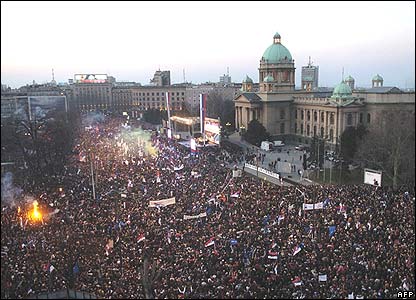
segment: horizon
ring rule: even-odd
[[[51,2],[17,2],[1,1],[2,13],[2,83],[14,88],[22,87],[34,81],[41,84],[52,81],[52,68],[57,83],[66,83],[76,74],[82,73],[105,74],[115,77],[117,81],[132,81],[147,85],[156,70],[170,70],[172,84],[183,83],[183,69],[187,81],[196,84],[219,81],[219,77],[227,73],[227,66],[233,83],[241,83],[246,74],[258,83],[258,67],[263,52],[272,42],[272,37],[276,31],[282,35],[282,43],[290,52],[295,62],[296,72],[296,87],[300,86],[301,66],[306,66],[310,55],[314,66],[319,66],[319,87],[333,87],[341,81],[343,68],[345,77],[351,74],[357,87],[370,87],[372,77],[378,73],[384,78],[384,86],[395,86],[401,88],[415,88],[415,2],[383,2],[374,7],[374,2],[345,3],[299,2],[292,3],[284,2],[244,2],[237,5],[233,2],[117,2],[99,3],[100,14],[92,14],[97,7],[97,3]],[[265,4],[269,9],[261,14],[256,13]],[[275,12],[286,10],[297,14],[281,14]],[[201,10],[209,21],[201,22]],[[344,18],[339,18],[339,11],[343,12]],[[306,32],[304,21],[309,26]]]

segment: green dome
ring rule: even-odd
[[[265,77],[263,81],[266,82],[274,82],[274,80],[273,76],[269,75]]]
[[[338,98],[340,97],[344,98],[345,97],[349,97],[352,95],[352,91],[348,84],[347,84],[343,81],[335,87],[332,97],[334,98]]]
[[[349,75],[349,76],[346,77],[344,81],[348,82],[349,81],[354,81],[354,78],[353,77]]]
[[[264,59],[266,63],[277,63],[292,62],[292,57],[288,49],[280,43],[280,36],[277,32],[274,36],[273,44],[268,47],[263,54],[262,59],[263,61]]]
[[[280,40],[281,37],[279,33],[277,32],[276,32],[273,38],[279,38]]]
[[[253,83],[253,81],[250,77],[249,78],[247,74],[246,77],[242,82],[245,83]]]
[[[383,78],[378,74],[374,76],[372,80],[375,81],[383,81]]]

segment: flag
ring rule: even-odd
[[[280,225],[280,222],[285,219],[284,215],[279,215],[278,218],[278,225]]]
[[[56,269],[51,263],[49,267],[49,272],[52,273],[52,271],[56,270]]]
[[[263,220],[262,223],[265,227],[267,225],[270,218],[270,216],[268,215],[266,215]]]
[[[145,240],[145,235],[144,234],[140,234],[137,239],[137,241],[138,243]]]
[[[278,258],[278,253],[279,252],[275,251],[270,250],[268,253],[268,258],[270,259],[277,260]]]
[[[75,275],[79,273],[80,272],[79,268],[78,261],[76,261],[74,266],[73,269],[73,274]]]
[[[240,196],[239,197],[240,192],[236,192],[232,194],[231,193],[230,197],[239,198]]]
[[[324,207],[324,203],[322,202],[318,202],[317,204],[316,202],[314,209],[323,209]]]
[[[314,204],[311,204],[303,203],[303,210],[313,210],[314,208]]]
[[[336,229],[336,225],[332,226],[329,226],[329,237],[332,237],[334,234]]]
[[[301,244],[300,244],[294,248],[293,255],[294,256],[298,253],[303,249],[304,245],[302,242]]]
[[[327,197],[323,203],[324,207],[324,208],[328,205],[330,204],[330,199],[328,198]]]
[[[209,241],[205,243],[205,247],[207,247],[211,246],[215,244],[215,240],[214,242],[215,237],[212,237]]]
[[[300,277],[298,276],[296,276],[292,281],[292,284],[293,282],[294,286],[298,286],[302,285],[302,281]]]
[[[230,242],[231,245],[236,245],[238,243],[236,239],[231,239]]]

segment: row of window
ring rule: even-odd
[[[329,136],[324,136],[325,132],[324,127],[321,127],[320,130],[320,136],[322,137],[329,138],[330,141],[333,141],[334,134],[334,130],[332,127],[329,131]],[[306,136],[311,136],[311,131],[310,125],[307,125],[306,128]],[[301,122],[300,127],[300,134],[303,135],[304,133],[304,126]],[[314,126],[313,129],[313,134],[312,136],[316,136],[317,134],[317,126]],[[295,134],[298,134],[298,127],[296,122],[295,125]]]
[[[347,125],[353,125],[353,117],[352,113],[348,113],[347,116]],[[335,115],[334,113],[330,113],[330,124],[333,125],[334,123],[334,119]],[[318,113],[315,111],[313,114],[314,121],[317,122],[318,117]],[[363,113],[359,113],[359,122],[363,124]],[[321,111],[321,122],[323,123],[325,119],[325,113]],[[367,113],[367,123],[370,123],[371,119],[371,117],[370,113]],[[310,121],[311,119],[311,114],[309,110],[307,112],[307,120]],[[301,110],[301,120],[304,120],[304,112],[305,111]],[[298,119],[298,112],[299,111],[295,110],[295,119]]]

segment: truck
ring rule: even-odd
[[[274,142],[274,146],[276,147],[280,147],[285,146],[284,142],[279,140],[275,141]]]
[[[272,151],[273,149],[273,143],[268,141],[262,141],[261,144],[261,149],[265,151]]]

